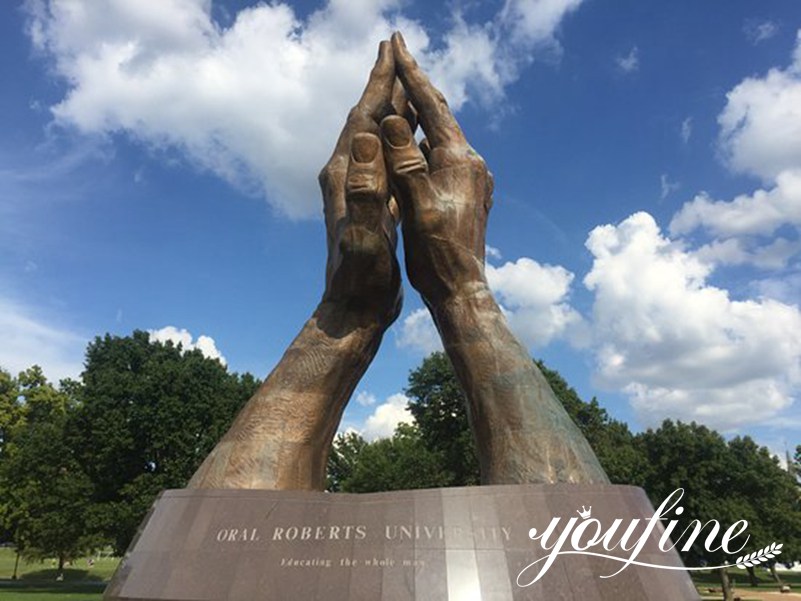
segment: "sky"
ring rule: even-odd
[[[514,331],[536,357],[560,372],[585,400],[595,396],[611,415],[639,431],[667,418],[701,422],[730,436],[748,434],[780,455],[801,442],[801,10],[798,1],[499,0],[495,1],[345,0],[258,3],[241,0],[34,0],[0,3],[0,366],[14,373],[38,363],[51,380],[80,376],[86,342],[106,333],[124,336],[139,328],[224,361],[231,370],[266,376],[317,304],[323,291],[325,240],[316,175],[327,159],[346,116],[363,89],[380,40],[400,29],[496,178],[495,202],[488,226],[487,277]],[[341,425],[375,439],[407,417],[403,392],[409,372],[441,345],[417,293],[405,282],[404,308],[354,395]]]

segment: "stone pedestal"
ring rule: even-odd
[[[519,600],[676,601],[700,599],[686,571],[631,566],[609,579],[623,564],[611,559],[578,554],[560,555],[540,580],[524,588],[518,585],[533,580],[542,564],[530,565],[549,553],[528,537],[531,527],[542,533],[556,516],[563,518],[551,538],[552,542],[572,517],[574,531],[583,521],[576,510],[592,506],[592,517],[608,528],[619,517],[626,528],[632,519],[641,519],[636,533],[641,533],[654,511],[642,489],[625,486],[591,485],[517,485],[424,490],[356,495],[282,491],[224,490],[168,490],[159,496],[106,592],[106,601],[347,601],[515,601]],[[660,523],[636,560],[668,567],[682,566],[676,552],[664,553],[656,546],[663,530]],[[628,558],[630,554],[616,549],[611,554]],[[595,529],[586,528],[588,540]],[[591,550],[606,552],[599,545]]]

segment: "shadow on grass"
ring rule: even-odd
[[[102,593],[108,582],[100,580],[94,582],[90,581],[74,582],[64,581],[60,582],[52,580],[50,581],[44,581],[40,580],[36,581],[28,579],[20,580],[0,579],[0,591],[5,591],[10,590],[28,593],[62,593],[97,594]]]
[[[72,568],[64,568],[63,572],[64,576],[63,582],[84,582],[99,583],[103,582],[103,576],[86,569]],[[45,582],[56,582],[58,572],[57,568],[45,568],[40,570],[30,571],[21,575],[20,580],[24,582],[35,581],[40,583]]]

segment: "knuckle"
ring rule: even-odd
[[[331,169],[329,164],[328,164],[322,168],[318,174],[318,182],[322,188],[326,188],[331,179]]]
[[[346,190],[349,195],[355,194],[358,195],[374,195],[378,193],[379,188],[379,184],[374,174],[367,172],[357,172],[349,174],[346,183]]]
[[[428,166],[423,156],[414,156],[412,157],[403,157],[393,164],[393,170],[397,175],[406,176],[411,176],[427,172]]]
[[[473,149],[472,147],[468,146],[466,151],[466,155],[469,162],[474,167],[487,171],[486,163],[482,156]]]

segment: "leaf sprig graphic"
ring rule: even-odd
[[[769,546],[746,555],[738,557],[735,562],[737,567],[744,570],[747,567],[755,567],[761,563],[773,558],[781,553],[782,544],[774,542]]]

